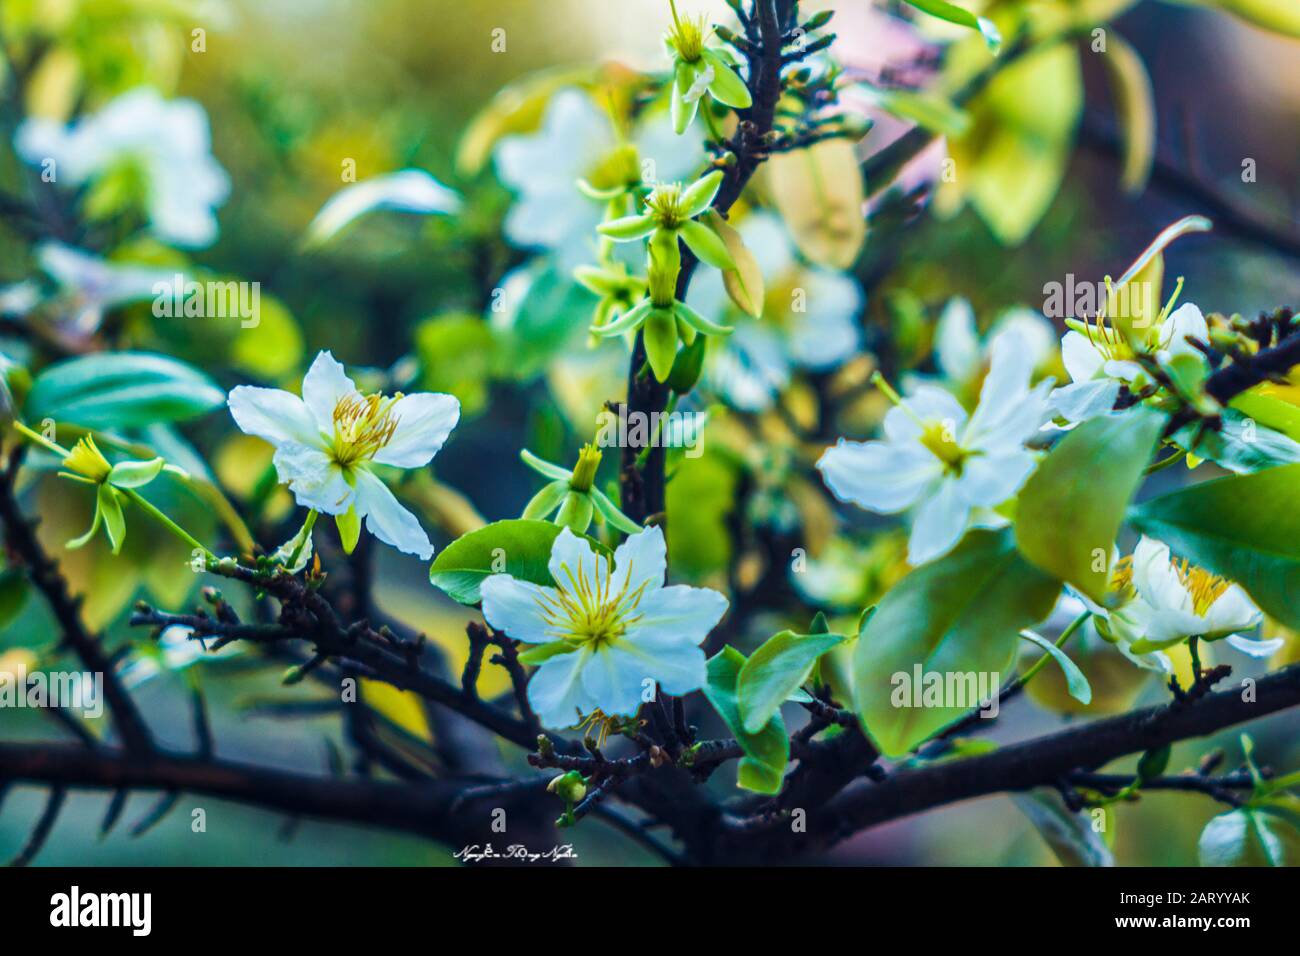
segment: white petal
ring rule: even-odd
[[[1001,338],[993,344],[990,368],[981,388],[979,404],[961,438],[962,446],[969,448],[984,448],[994,444],[1018,445],[1041,426],[1047,415],[1046,389],[1030,392],[1029,384],[1033,371],[1029,358],[1011,338]]]
[[[230,392],[227,402],[232,416],[241,430],[276,445],[289,441],[304,445],[318,446],[323,444],[316,422],[304,402],[297,396],[282,390],[239,385]]]
[[[654,592],[647,600],[643,600],[634,611],[641,616],[629,629],[626,639],[647,652],[674,643],[692,646],[700,644],[721,619],[729,605],[725,596],[712,589],[675,585]]]
[[[827,485],[837,498],[880,513],[893,513],[904,509],[915,503],[929,486],[942,475],[943,465],[936,456],[916,442],[899,443],[875,441],[863,443],[841,440],[837,445],[827,449],[817,464]]]
[[[1193,609],[1193,601],[1171,560],[1169,546],[1143,535],[1136,548],[1133,557],[1133,581],[1140,595],[1156,611],[1168,610],[1191,614]],[[1195,633],[1187,630],[1186,634]]]
[[[561,589],[573,592],[580,578],[593,588],[597,588],[610,573],[608,560],[594,550],[587,539],[574,534],[569,528],[564,527],[555,539],[548,563],[548,569],[553,579]]]
[[[1217,598],[1204,615],[1206,627],[1205,635],[1209,637],[1252,630],[1260,621],[1263,615],[1239,585],[1233,584]]]
[[[402,468],[418,468],[428,463],[440,449],[460,419],[460,404],[454,396],[438,393],[417,393],[404,396],[392,405],[391,413],[397,422],[391,441],[372,457],[374,462]]]
[[[612,705],[616,689],[631,707],[618,712],[633,714],[642,701],[647,679],[653,681],[656,692],[678,695],[689,693],[703,686],[706,679],[706,656],[700,647],[678,640],[666,639],[655,642],[646,642],[630,636],[597,653],[597,658],[607,654],[610,660],[603,672],[597,664],[589,667],[584,677],[585,686],[599,701],[609,696]]]
[[[543,611],[554,599],[554,589],[519,580],[505,574],[492,574],[481,583],[482,611],[485,619],[494,629],[505,632],[511,638],[529,643],[544,643],[555,640],[557,636],[550,631]]]
[[[281,482],[287,484],[300,505],[331,515],[342,514],[348,510],[354,499],[354,491],[339,467],[328,455],[316,448],[293,442],[285,442],[277,448],[273,460]]]
[[[629,536],[616,550],[614,555],[615,569],[611,589],[615,594],[623,591],[625,586],[630,594],[645,585],[645,594],[658,590],[663,584],[667,567],[666,556],[666,542],[661,528],[654,526]]]
[[[1014,307],[1003,313],[990,332],[989,343],[990,351],[1001,338],[1010,338],[1026,355],[1032,367],[1038,368],[1048,362],[1057,350],[1057,333],[1052,323],[1038,311],[1022,307]]]
[[[966,529],[970,509],[957,492],[955,482],[946,480],[940,484],[936,494],[924,501],[917,511],[909,541],[908,561],[913,565],[918,565],[944,555],[960,541]]]
[[[1063,336],[1061,347],[1063,364],[1075,384],[1091,381],[1101,372],[1106,358],[1084,334],[1072,329]]]
[[[417,518],[399,503],[392,493],[380,479],[364,468],[353,471],[356,488],[356,500],[359,514],[365,517],[366,527],[375,537],[401,551],[427,560],[432,556],[434,549]]]
[[[374,177],[346,186],[325,202],[307,229],[308,242],[323,243],[361,215],[374,210],[392,210],[425,214],[458,212],[461,204],[459,195],[439,182],[424,170],[409,169]]]
[[[1140,376],[1144,374],[1144,370],[1140,364],[1134,361],[1126,360],[1109,360],[1103,363],[1103,371],[1107,375],[1125,382],[1131,382]]]
[[[1239,651],[1253,658],[1260,659],[1269,657],[1286,644],[1285,638],[1277,638],[1269,640],[1253,640],[1234,633],[1226,638],[1227,643]]]
[[[1057,388],[1051,393],[1050,400],[1052,408],[1069,422],[1082,422],[1108,413],[1113,409],[1121,387],[1121,382],[1111,379],[1096,379]]]
[[[625,651],[621,645],[603,644],[593,652],[582,672],[583,687],[597,707],[607,714],[633,716],[641,706],[645,680],[655,678],[648,671],[647,660]]]
[[[983,397],[967,428],[960,438],[960,444],[968,450],[979,450],[991,454],[1020,449],[1026,441],[1037,433],[1051,415],[1051,396],[1054,381],[1049,378],[1041,381],[1031,389],[1017,393],[1012,398],[998,402],[987,402]]]
[[[339,400],[358,391],[354,383],[347,375],[342,364],[337,361],[329,351],[322,351],[316,356],[303,381],[303,399],[315,418],[320,429],[329,435],[333,433],[333,415]]]
[[[1036,460],[1032,454],[1023,450],[1013,450],[995,455],[975,455],[965,460],[961,477],[956,480],[957,489],[963,500],[974,507],[992,507],[1002,503],[1016,493],[1035,468]]]
[[[861,343],[861,330],[856,318],[862,307],[864,296],[856,280],[844,274],[821,268],[808,268],[800,278],[807,295],[807,311],[790,314],[786,339],[791,356],[801,365],[816,370],[828,369],[836,366],[858,351]]]
[[[585,647],[574,652],[551,657],[541,664],[531,678],[528,687],[528,699],[534,711],[545,726],[555,729],[570,727],[578,723],[580,716],[588,714],[598,706],[583,687],[582,674],[592,655],[590,650]]]
[[[895,407],[888,412],[883,423],[884,435],[892,441],[901,441],[918,437],[922,430],[916,419],[926,422],[938,422],[950,425],[955,434],[967,420],[967,413],[954,396],[943,388],[931,385],[922,385],[904,399],[907,408]]]
[[[946,377],[959,382],[963,382],[973,377],[979,369],[980,358],[978,338],[974,311],[968,300],[955,296],[947,302],[939,318],[935,333],[935,349],[938,366]]]
[[[1188,335],[1203,342],[1208,342],[1209,338],[1208,326],[1203,314],[1197,306],[1191,303],[1185,303],[1173,312],[1161,325],[1160,340],[1161,346],[1171,355],[1189,354],[1199,356],[1203,355],[1187,341]]]

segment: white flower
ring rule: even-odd
[[[156,643],[141,645],[138,650],[118,665],[118,675],[126,689],[135,689],[164,672],[180,672],[203,660],[217,660],[236,656],[241,652],[238,644],[228,644],[218,650],[209,650],[203,641],[193,638],[193,628],[181,625],[174,625],[165,628]]]
[[[700,168],[699,133],[688,133],[686,142],[674,134],[668,116],[656,114],[635,130],[630,143],[634,150],[622,149],[610,119],[583,91],[564,88],[551,99],[535,134],[505,136],[497,146],[493,158],[499,180],[518,195],[503,224],[507,238],[518,247],[540,247],[557,253],[561,269],[567,270],[595,258],[597,237],[595,230],[604,215],[603,204],[584,196],[576,184],[582,179],[607,188],[612,179],[643,178],[666,182],[685,179]]]
[[[1019,348],[1025,351],[1032,369],[1039,370],[1051,360],[1056,350],[1056,337],[1054,327],[1043,315],[1029,308],[1010,308],[996,320],[982,340],[978,333],[975,313],[968,300],[954,296],[946,304],[936,325],[934,346],[937,365],[945,380],[959,396],[970,393],[973,399],[975,389],[986,369],[995,344],[1005,336],[1013,339]]]
[[[66,299],[64,310],[77,331],[92,332],[99,326],[105,311],[128,303],[155,298],[159,293],[160,284],[165,285],[168,296],[177,276],[177,269],[143,265],[112,262],[59,242],[47,241],[36,246],[35,254],[40,267],[56,282]]]
[[[662,531],[654,526],[628,538],[614,553],[613,565],[567,528],[556,537],[548,567],[556,587],[541,586],[500,574],[489,576],[481,587],[483,615],[491,626],[527,644],[552,644],[556,653],[541,663],[528,685],[529,702],[545,726],[556,728],[573,726],[597,709],[608,715],[634,716],[642,704],[647,687],[654,686],[658,692],[679,695],[701,688],[706,680],[705,655],[699,645],[727,611],[728,599],[714,590],[678,585],[665,587],[666,547]]]
[[[940,557],[956,545],[972,522],[972,511],[980,524],[994,519],[981,511],[1003,503],[1018,491],[1035,466],[1035,458],[1023,445],[1042,425],[1048,413],[1047,396],[1052,384],[1049,378],[1030,389],[1032,370],[1028,356],[1011,337],[997,341],[978,406],[968,420],[965,410],[947,390],[924,384],[884,417],[884,441],[848,442],[843,439],[824,453],[817,466],[835,497],[883,514],[915,508],[908,559],[914,565]]]
[[[211,245],[219,231],[214,211],[228,196],[230,185],[227,174],[211,155],[208,121],[202,106],[191,100],[166,100],[153,88],[139,88],[119,96],[97,113],[68,126],[45,119],[26,119],[17,132],[15,147],[25,161],[39,166],[53,160],[57,183],[75,187],[113,175],[138,175],[145,192],[144,204],[154,233],[164,240],[187,248]]]
[[[440,449],[459,419],[459,402],[453,396],[433,392],[387,397],[379,394],[363,395],[328,350],[317,355],[303,382],[303,398],[278,389],[239,386],[232,390],[227,402],[239,428],[276,445],[274,463],[282,483],[287,483],[299,504],[333,516],[345,515],[352,511],[378,539],[402,551],[428,559],[434,550],[415,516],[405,509],[370,468],[375,464],[407,469],[424,467]]]
[[[327,200],[307,228],[305,242],[309,247],[325,243],[358,217],[375,210],[392,210],[420,214],[453,214],[461,209],[461,196],[421,169],[407,169],[378,176],[346,186]]]
[[[1062,359],[1073,383],[1055,390],[1052,397],[1053,408],[1064,418],[1072,422],[1079,422],[1110,412],[1123,384],[1138,388],[1145,382],[1145,372],[1138,362],[1132,344],[1121,331],[1099,319],[1093,323],[1067,322],[1072,328],[1062,339]],[[1208,342],[1208,326],[1200,308],[1187,302],[1162,320],[1145,343],[1138,343],[1162,364],[1179,355],[1203,356],[1188,341],[1188,336]]]
[[[755,320],[742,314],[728,299],[719,271],[706,269],[696,274],[686,301],[702,315],[719,322],[726,316],[735,330],[719,348],[710,348],[705,384],[726,396],[735,407],[748,411],[761,411],[771,407],[777,395],[788,385],[795,365],[818,371],[832,369],[857,352],[862,341],[858,319],[866,300],[859,284],[851,275],[800,262],[786,228],[774,214],[759,211],[748,215],[738,228],[765,279],[766,291],[762,320]]]
[[[1193,636],[1208,640],[1237,636],[1232,646],[1251,652],[1251,643],[1240,634],[1253,629],[1261,622],[1262,614],[1240,586],[1207,571],[1172,559],[1168,545],[1143,536],[1134,552],[1131,565],[1131,580],[1136,593],[1134,601],[1122,609],[1116,630],[1119,636],[1132,639],[1133,650],[1138,653],[1166,648]]]

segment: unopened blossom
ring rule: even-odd
[[[948,391],[931,385],[920,386],[885,415],[883,440],[860,442],[841,441],[825,452],[817,465],[831,491],[840,499],[879,513],[914,512],[907,559],[915,565],[945,554],[959,542],[974,517],[982,524],[1002,522],[989,510],[1013,497],[1035,467],[1035,457],[1024,444],[1047,420],[1050,378],[1030,388],[1033,370],[1028,357],[1011,338],[997,342],[976,410],[970,416]]]
[[[337,517],[346,548],[352,549],[362,517],[368,530],[382,541],[402,551],[428,560],[434,549],[416,517],[400,504],[373,469],[376,464],[405,469],[423,468],[440,449],[459,419],[459,403],[454,396],[432,392],[390,396],[361,393],[329,351],[317,355],[303,382],[302,397],[283,390],[245,386],[233,388],[227,402],[239,428],[275,445],[274,461],[281,483],[287,484],[300,505]]]
[[[529,468],[551,480],[528,503],[521,517],[525,519],[544,520],[555,514],[554,523],[571,529],[578,534],[585,533],[593,518],[598,515],[616,529],[625,533],[636,533],[642,529],[618,508],[594,483],[602,457],[602,451],[590,444],[583,447],[573,469],[568,470],[539,458],[526,450],[521,451],[521,459]]]
[[[160,239],[184,247],[205,247],[217,238],[218,225],[214,210],[226,200],[230,190],[229,176],[212,155],[208,119],[201,105],[191,99],[166,100],[155,89],[142,87],[118,96],[98,112],[68,126],[45,119],[27,119],[17,131],[15,146],[22,159],[34,165],[53,164],[57,184],[73,187],[89,186],[86,201],[89,213],[100,215],[112,213],[132,202],[139,202],[148,216],[150,228]]]
[[[1136,391],[1149,382],[1145,370],[1138,360],[1139,355],[1149,355],[1162,365],[1178,355],[1190,355],[1204,360],[1202,354],[1190,343],[1189,338],[1205,342],[1209,339],[1208,325],[1200,308],[1187,302],[1147,330],[1137,330],[1130,336],[1100,316],[1090,321],[1067,320],[1070,329],[1062,339],[1062,359],[1072,383],[1056,390],[1052,397],[1053,408],[1066,420],[1077,423],[1112,411],[1122,385]]]
[[[545,726],[556,728],[575,726],[598,709],[606,717],[636,715],[650,687],[655,693],[684,694],[702,687],[706,679],[705,656],[700,645],[728,609],[727,598],[714,590],[678,585],[665,587],[666,547],[662,531],[654,526],[629,537],[615,552],[612,560],[594,550],[589,541],[563,528],[555,541],[548,566],[555,587],[538,585],[503,574],[490,575],[481,586],[483,614],[490,626],[535,647],[524,653],[524,660],[541,661],[528,686],[529,702]]]

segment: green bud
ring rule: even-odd
[[[707,338],[699,335],[692,344],[680,350],[675,359],[666,383],[670,389],[680,395],[688,393],[694,388],[700,377],[704,362]]]
[[[805,31],[812,31],[820,29],[828,24],[834,15],[834,10],[824,10],[816,13],[808,19],[804,25]]]
[[[587,788],[587,781],[579,771],[573,770],[554,778],[548,785],[547,790],[555,794],[570,804],[578,803],[586,796]]]
[[[592,444],[586,444],[580,451],[578,461],[573,470],[569,485],[572,490],[584,493],[590,491],[602,458],[602,452]]]

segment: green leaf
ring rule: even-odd
[[[1042,462],[1019,494],[1015,538],[1022,553],[1039,568],[1073,585],[1097,602],[1105,600],[1114,543],[1128,503],[1139,486],[1165,421],[1164,416],[1142,407],[1123,415],[1101,417],[1087,421],[1066,435]]]
[[[538,520],[513,519],[496,522],[462,536],[442,550],[430,567],[430,582],[461,604],[473,605],[481,601],[480,588],[483,579],[494,573],[506,573],[517,579],[545,586],[555,585],[547,566],[555,539],[562,530],[558,525]],[[608,549],[588,537],[589,542],[601,553],[609,555]]]
[[[1167,744],[1145,752],[1139,761],[1137,769],[1137,776],[1139,784],[1144,784],[1160,776],[1167,769],[1173,748]]]
[[[1030,793],[1012,794],[1012,800],[1030,821],[1061,863],[1066,866],[1110,867],[1115,863],[1112,852],[1092,826],[1092,816],[1083,812],[1069,812],[1055,796],[1035,791]]]
[[[765,167],[774,202],[800,252],[815,264],[838,269],[848,269],[856,260],[866,238],[866,221],[862,211],[866,189],[853,143],[839,138],[821,141],[808,148],[772,154]]]
[[[859,637],[854,662],[854,688],[857,712],[866,730],[884,756],[899,757],[978,706],[979,700],[950,698],[938,706],[897,706],[911,701],[900,693],[902,679],[914,683],[915,669],[940,675],[947,686],[950,674],[963,676],[964,697],[973,697],[979,674],[997,675],[997,682],[1011,670],[1020,631],[1046,618],[1060,592],[1060,583],[1036,569],[1019,555],[1010,530],[995,531],[973,530],[951,554],[915,569],[886,594]],[[922,687],[914,687],[913,693],[920,698]],[[997,686],[986,691],[996,695]]]
[[[734,735],[745,753],[738,766],[738,787],[761,793],[774,794],[780,792],[785,768],[789,759],[789,739],[779,713],[771,717],[758,733],[751,733],[745,730],[738,708],[736,688],[740,673],[746,662],[745,655],[728,645],[707,662],[707,682],[703,690],[706,697]]]
[[[126,533],[124,517],[115,491],[108,484],[100,484],[97,490],[97,505],[103,520],[105,528],[109,538],[113,554],[118,554],[124,542]]]
[[[733,303],[744,312],[756,318],[762,315],[765,292],[764,279],[756,258],[746,246],[739,232],[715,211],[709,210],[702,218],[703,222],[716,233],[723,242],[735,264],[734,268],[723,273],[724,286]]]
[[[154,480],[163,469],[165,462],[163,458],[159,457],[146,461],[126,461],[120,462],[113,466],[109,475],[108,482],[117,487],[124,487],[135,488],[143,486]]]
[[[895,116],[909,121],[941,135],[952,137],[961,137],[969,130],[972,120],[969,113],[940,96],[900,89],[889,89],[861,85],[856,88],[863,93],[865,98],[876,106]]]
[[[1186,425],[1172,436],[1172,440],[1198,457],[1212,461],[1229,471],[1240,474],[1252,473],[1280,465],[1300,463],[1300,444],[1289,437],[1243,416],[1240,412],[1230,408],[1221,413],[1221,427],[1217,429],[1206,429],[1198,437],[1196,424]]]
[[[1300,441],[1300,406],[1277,396],[1274,392],[1278,388],[1270,383],[1266,384],[1236,396],[1230,403],[1230,407],[1240,412],[1246,417],[1285,435],[1293,440]]]
[[[0,571],[0,627],[6,626],[14,620],[22,610],[26,602],[29,589],[24,574],[20,571],[12,568]]]
[[[847,638],[842,635],[828,633],[803,635],[786,630],[773,636],[751,654],[740,672],[737,684],[738,706],[745,730],[750,733],[757,733],[779,709],[781,704],[806,682],[818,658]]]
[[[1248,806],[1218,815],[1211,819],[1202,831],[1198,844],[1199,865],[1225,867],[1270,866],[1294,866],[1300,864],[1300,833],[1281,816],[1269,812],[1263,807]]]
[[[1001,46],[1002,39],[997,27],[987,18],[977,16],[972,12],[945,0],[905,0],[912,6],[930,15],[948,22],[978,30],[982,34],[989,49],[996,54]]]
[[[1300,628],[1300,604],[1294,597],[1300,590],[1300,463],[1198,484],[1146,501],[1130,510],[1129,521],[1136,530],[1165,542],[1180,557],[1241,584],[1263,611],[1290,628]]]
[[[1092,692],[1090,684],[1083,672],[1065,652],[1050,641],[1030,630],[1023,630],[1021,636],[1049,654],[1061,668],[1065,676],[1069,694],[1085,706],[1090,705],[1092,698]]]
[[[1112,29],[1108,36],[1109,50],[1100,58],[1107,68],[1113,91],[1116,112],[1123,135],[1123,160],[1121,183],[1127,193],[1141,193],[1149,178],[1155,155],[1156,139],[1156,113],[1151,80],[1139,54]]]
[[[162,355],[133,352],[113,352],[73,358],[49,366],[37,376],[26,399],[24,414],[29,421],[52,420],[91,428],[125,428],[192,419],[224,403],[226,394],[201,372],[188,365]]]

